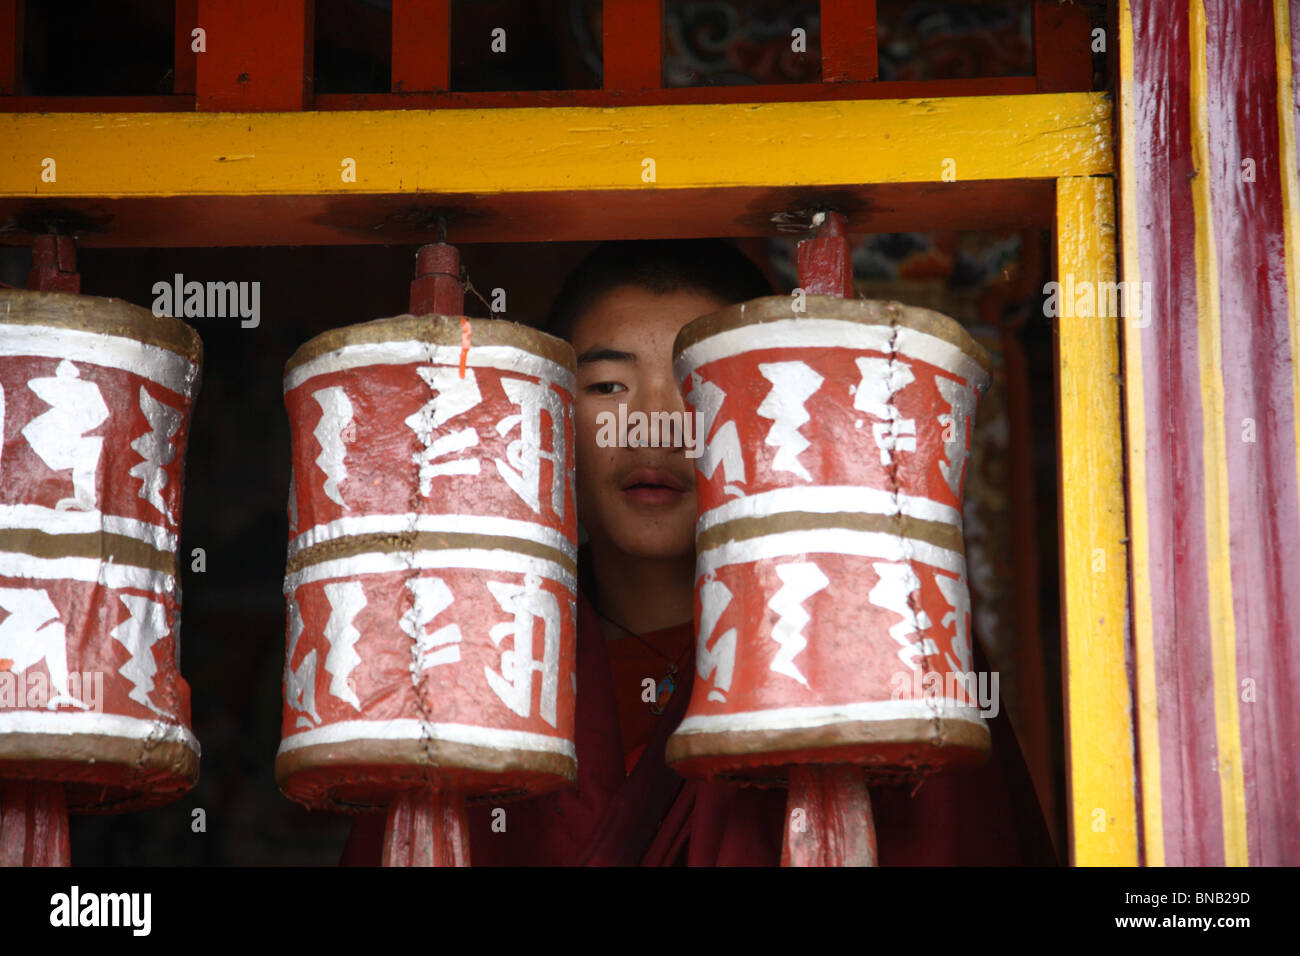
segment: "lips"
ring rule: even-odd
[[[663,469],[645,468],[638,468],[627,475],[621,485],[622,492],[629,501],[641,505],[657,505],[674,504],[682,500],[689,490],[689,484],[671,472]]]
[[[638,468],[627,475],[623,482],[621,487],[625,490],[640,486],[651,487],[662,487],[683,493],[687,488],[687,484],[665,469],[647,468]]]

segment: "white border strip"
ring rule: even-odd
[[[315,376],[375,365],[439,365],[455,367],[460,363],[461,347],[415,341],[396,341],[346,345],[296,367],[286,374],[284,388],[287,393]],[[528,351],[510,346],[471,346],[466,355],[467,366],[479,368],[488,367],[535,377],[561,387],[572,394],[575,388],[575,376],[565,367]]]
[[[918,519],[939,522],[961,528],[962,518],[958,509],[924,497],[894,493],[864,486],[811,486],[781,488],[732,499],[710,510],[699,518],[696,528],[697,535],[721,523],[743,518],[764,518],[791,512],[826,514],[868,514],[889,516],[902,515]]]
[[[18,552],[0,552],[0,576],[38,580],[73,580],[98,584],[115,589],[128,588],[153,591],[159,593],[170,593],[176,590],[176,583],[173,576],[164,572],[85,557],[42,558]]]
[[[944,698],[935,700],[889,700],[809,707],[791,707],[731,714],[686,716],[674,733],[687,734],[808,729],[848,722],[865,721],[879,722],[938,718],[976,723],[984,727],[984,720],[978,708]]]
[[[146,344],[130,338],[56,326],[5,324],[0,315],[0,357],[34,357],[62,359],[125,371],[147,379],[187,398],[192,397],[193,385],[198,375],[198,366],[183,356],[162,347]]]
[[[571,591],[576,589],[575,575],[553,561],[503,549],[448,549],[435,551],[402,551],[382,553],[374,552],[333,559],[310,565],[286,576],[284,586],[286,595],[307,583],[361,575],[432,569],[470,569],[512,573],[535,574],[557,582]]]
[[[577,761],[574,742],[565,739],[531,732],[506,730],[455,723],[433,723],[409,718],[383,721],[352,720],[339,722],[294,734],[281,740],[277,756],[305,747],[321,744],[337,744],[367,740],[429,740],[474,745],[496,750],[515,749],[540,753],[556,753]]]
[[[0,528],[35,530],[51,534],[90,534],[102,532],[127,536],[146,543],[160,550],[175,552],[177,545],[177,536],[163,527],[135,519],[105,514],[99,511],[59,510],[42,506],[25,504],[0,505]]]
[[[737,541],[730,541],[697,555],[696,579],[722,567],[770,558],[814,554],[842,554],[896,561],[914,561],[955,574],[966,579],[965,555],[913,538],[903,538],[892,534],[843,529],[815,529],[783,532]]]
[[[679,384],[702,365],[745,353],[774,348],[835,348],[864,349],[890,354],[892,339],[894,353],[933,365],[957,375],[981,390],[987,386],[990,377],[981,365],[957,347],[942,339],[904,326],[872,325],[836,319],[792,318],[752,324],[720,332],[688,347],[677,356],[674,367]]]
[[[144,741],[181,743],[201,757],[200,743],[187,728],[177,723],[155,720],[147,720],[119,715],[94,712],[44,712],[40,711],[0,709],[0,734],[27,734],[94,735]]]
[[[439,515],[409,513],[405,514],[371,515],[343,517],[314,527],[293,538],[289,546],[289,557],[308,547],[342,537],[375,533],[431,532],[436,533],[467,533],[479,535],[495,535],[522,539],[549,546],[576,561],[577,546],[558,531],[535,522],[494,516],[453,514]]]

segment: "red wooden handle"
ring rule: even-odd
[[[456,247],[441,242],[422,246],[417,253],[416,277],[410,287],[409,308],[412,315],[440,314],[445,315],[461,315],[464,310],[464,290],[460,282],[460,257]]]
[[[75,242],[71,237],[51,235],[41,235],[34,240],[32,265],[27,278],[27,288],[31,290],[71,293],[80,293],[80,275],[77,269],[77,252]]]
[[[802,765],[791,768],[781,866],[877,866],[877,850],[874,823],[865,774],[860,768],[850,765]]]
[[[389,807],[386,823],[382,866],[468,866],[470,862],[467,819],[463,794],[449,791],[407,791],[396,797]],[[421,247],[417,255],[416,279],[411,283],[410,308],[413,315],[442,314],[457,315],[463,312],[463,291],[459,279],[459,252],[454,246],[439,242]],[[460,374],[465,375],[465,357],[468,350],[469,324],[462,319],[463,345]]]
[[[456,792],[433,790],[429,791],[409,791],[395,798],[389,807],[385,831],[382,864],[386,867],[470,866],[468,827],[464,795]]]
[[[791,768],[781,866],[874,866],[878,862],[874,822],[864,771],[852,765],[802,765]],[[853,298],[854,292],[851,256],[846,217],[837,211],[824,212],[816,236],[800,242],[797,251],[800,284],[807,293]]]
[[[34,866],[57,866],[66,867],[70,865],[70,845],[68,819],[63,784],[21,780],[17,781],[0,781],[0,867]]]

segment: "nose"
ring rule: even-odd
[[[670,374],[657,374],[644,384],[640,394],[640,409],[647,412],[658,411],[676,412],[684,411],[684,402],[675,378]]]
[[[683,397],[675,379],[670,370],[665,374],[656,374],[644,383],[639,392],[636,409],[647,416],[651,433],[651,444],[660,447],[678,448],[684,447],[683,426],[686,412]],[[658,442],[654,440],[657,431]],[[658,415],[654,413],[669,413]]]

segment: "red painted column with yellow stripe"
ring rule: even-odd
[[[1298,0],[1120,0],[1120,208],[1123,279],[1142,291],[1139,314],[1125,317],[1124,341],[1133,635],[1143,857],[1151,865],[1300,865],[1300,762],[1294,759],[1300,728],[1300,497],[1297,338],[1295,76]]]

